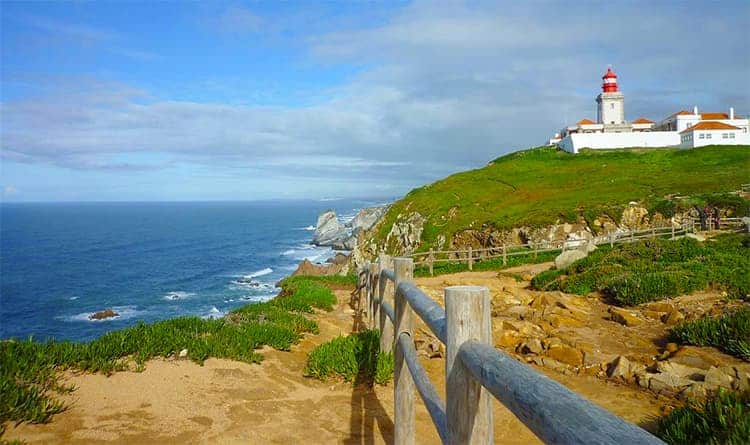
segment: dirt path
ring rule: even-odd
[[[315,315],[320,327],[320,334],[306,337],[290,352],[264,350],[265,361],[259,366],[225,360],[210,359],[202,366],[183,360],[151,360],[143,373],[123,372],[107,377],[100,375],[72,375],[68,378],[78,389],[66,399],[72,404],[69,410],[56,416],[50,424],[10,426],[4,439],[20,438],[29,443],[111,444],[178,443],[331,443],[360,444],[390,443],[392,439],[393,389],[391,385],[370,389],[341,382],[323,382],[303,377],[302,373],[308,352],[317,345],[338,335],[350,333],[354,322],[347,291],[335,291],[340,302],[334,312]],[[609,383],[589,376],[563,375],[541,370],[598,404],[631,421],[644,425],[654,416],[659,415],[663,403],[653,396],[631,387]],[[538,439],[498,403],[494,403],[495,442],[501,444],[519,444],[538,443]],[[490,286],[493,292],[500,288],[497,272],[448,275],[419,281],[432,295],[445,284],[480,284]],[[418,443],[440,443],[426,411],[419,400],[417,407]],[[443,359],[421,358],[439,392],[444,390]]]

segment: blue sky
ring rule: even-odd
[[[613,64],[626,98],[626,118],[659,118],[691,106],[719,112],[734,106],[740,115],[750,114],[750,3],[746,2],[427,2],[304,2],[125,2],[4,2],[0,5],[2,41],[0,160],[3,201],[173,200],[250,200],[254,199],[395,196],[455,171],[478,167],[506,152],[542,144],[557,128],[584,117],[595,118],[594,98],[607,65]]]

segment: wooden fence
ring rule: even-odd
[[[595,245],[627,243],[650,238],[673,238],[701,230],[700,221],[691,219],[686,221],[679,227],[669,226],[622,232],[614,232],[601,236],[597,236],[590,239],[570,239],[553,241],[531,242],[523,244],[503,244],[499,247],[481,248],[477,249],[470,247],[463,249],[439,251],[433,250],[405,255],[414,259],[414,265],[427,267],[431,276],[434,272],[434,265],[441,262],[467,264],[469,270],[473,270],[473,265],[477,262],[493,259],[502,258],[503,265],[507,264],[509,257],[531,255],[535,260],[539,253],[550,252],[559,252],[575,249],[585,243],[594,243]],[[709,218],[706,222],[708,231],[746,229],[744,224],[740,218],[721,218],[718,226],[714,220]]]
[[[381,331],[380,351],[394,353],[394,440],[397,445],[416,443],[415,416],[415,393],[420,395],[443,444],[489,444],[493,442],[492,396],[498,400],[545,443],[588,444],[662,444],[659,439],[640,428],[600,408],[558,383],[493,347],[492,338],[490,296],[487,287],[469,286],[453,286],[445,289],[445,309],[431,299],[413,283],[413,258],[389,258],[381,254],[377,263],[368,264],[360,272],[359,297],[367,325]],[[431,331],[446,347],[445,374],[445,400],[441,398],[418,359],[413,337],[415,318],[420,317]]]

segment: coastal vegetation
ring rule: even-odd
[[[305,316],[317,309],[331,310],[336,301],[335,295],[319,280],[311,280],[304,277],[295,277],[281,281],[282,291],[279,297],[264,303],[252,304],[236,309],[223,318],[205,319],[194,317],[183,317],[147,324],[142,322],[129,328],[110,332],[90,342],[44,341],[11,339],[0,343],[0,426],[9,421],[46,422],[55,414],[65,410],[65,405],[57,396],[75,390],[60,379],[59,371],[95,372],[110,373],[127,369],[142,370],[147,360],[156,357],[184,357],[201,364],[210,357],[226,358],[249,363],[259,363],[263,357],[254,350],[266,345],[286,351],[306,333],[318,333],[318,324]]]
[[[700,346],[711,346],[716,347],[727,353],[750,362],[750,308],[744,307],[717,317],[707,317],[684,323],[672,329],[670,335],[673,341],[684,344]]]
[[[711,288],[728,292],[728,296],[747,299],[750,291],[750,236],[746,234],[727,234],[718,236],[706,242],[700,242],[690,238],[675,240],[651,239],[634,243],[618,245],[613,248],[599,248],[588,256],[561,270],[555,269],[543,272],[533,278],[532,285],[538,290],[560,290],[567,293],[584,295],[594,291],[602,292],[618,305],[630,306]]]
[[[340,336],[330,341],[320,345],[310,352],[305,370],[305,375],[323,380],[335,375],[355,384],[374,384],[386,384],[393,376],[393,355],[380,353],[379,348],[380,334],[378,330],[367,330],[346,336]]]
[[[439,181],[413,190],[390,207],[372,241],[382,246],[392,226],[401,217],[416,212],[426,217],[419,250],[428,250],[441,235],[449,241],[457,231],[487,227],[505,230],[520,227],[541,227],[560,221],[574,222],[582,217],[587,219],[606,214],[618,222],[626,203],[636,200],[651,211],[658,211],[666,216],[679,210],[709,204],[734,209],[735,215],[748,214],[748,201],[725,193],[739,189],[741,184],[750,182],[750,158],[748,146],[708,146],[690,150],[670,149],[585,150],[574,156],[551,147],[541,147],[512,153],[496,159],[483,168],[455,174]]]
[[[714,397],[673,410],[670,414],[660,419],[658,423],[658,436],[669,444],[726,444],[735,445],[746,444],[750,435],[750,391],[736,392],[720,391]]]

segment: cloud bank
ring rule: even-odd
[[[257,106],[164,99],[142,87],[92,78],[50,82],[37,79],[21,79],[46,85],[46,94],[2,102],[2,159],[19,163],[52,165],[74,170],[131,171],[161,169],[185,162],[220,169],[243,168],[281,177],[319,177],[338,175],[348,180],[355,191],[357,180],[394,182],[410,187],[452,172],[477,166],[512,150],[542,144],[558,127],[593,115],[599,79],[607,64],[614,64],[626,96],[626,113],[630,120],[642,115],[655,120],[696,103],[703,109],[737,108],[739,113],[750,113],[750,92],[744,86],[750,76],[748,14],[737,14],[737,8],[748,10],[747,4],[713,3],[700,12],[694,3],[644,4],[632,3],[599,4],[515,3],[438,4],[431,2],[409,5],[374,26],[333,29],[301,40],[311,61],[322,64],[353,64],[364,67],[359,74],[310,106]],[[214,20],[228,34],[259,32],[267,20],[249,10],[232,7]],[[106,39],[89,28],[63,28],[70,35],[92,39]],[[702,63],[706,56],[720,63]]]

